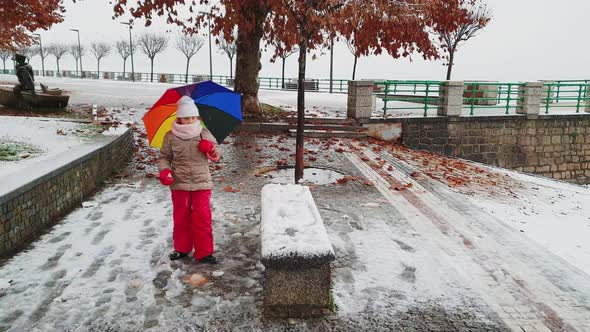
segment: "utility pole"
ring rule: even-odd
[[[82,62],[81,46],[80,39],[80,33],[78,29],[69,29],[72,31],[77,32],[78,38],[78,55],[80,62],[80,70],[81,78],[84,78]]]
[[[330,86],[329,93],[332,94],[333,92],[333,64],[334,46],[334,41],[335,40],[331,39],[330,54]]]
[[[44,63],[44,55],[42,46],[41,35],[37,33],[33,34],[38,37],[40,50],[40,56],[42,60],[42,74],[43,78],[45,76]]]
[[[201,11],[200,13],[208,16],[208,23],[209,33],[208,31],[209,37],[209,48],[210,66],[210,80],[213,80],[212,60],[212,51],[211,32],[211,13]]]
[[[133,47],[132,36],[131,31],[132,27],[131,23],[127,22],[121,22],[121,24],[130,26],[129,27],[129,33],[130,47],[130,51],[132,70],[132,81],[135,82],[134,68],[133,51]]]

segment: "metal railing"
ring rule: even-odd
[[[474,115],[476,109],[504,109],[506,114],[510,114],[511,109],[515,111],[518,106],[518,102],[523,100],[521,92],[522,87],[526,84],[520,83],[485,82],[464,82],[463,107],[469,110],[469,115]]]
[[[576,113],[580,113],[580,109],[590,106],[590,97],[589,93],[590,89],[590,80],[560,80],[562,81],[546,82],[543,85],[543,89],[541,97],[541,102],[546,114],[549,114],[551,108],[573,109],[575,108]]]
[[[184,74],[150,73],[134,72],[135,81],[142,82],[154,82],[180,84],[187,84],[205,81],[210,79],[209,75],[195,74],[186,75]],[[312,92],[321,92],[348,93],[348,80],[338,79],[332,80],[332,89],[330,89],[330,79],[313,79],[309,78],[305,80],[305,90]],[[259,77],[259,86],[261,89],[284,90],[297,90],[298,83],[297,79],[289,78],[285,78],[283,85],[281,77]],[[128,81],[132,81],[132,76],[130,72],[108,72],[84,71],[84,77],[91,79],[102,79]],[[81,78],[82,76],[80,72],[65,70],[60,71],[52,70],[45,70],[45,77],[60,77]],[[213,75],[211,78],[212,81],[221,85],[231,87],[235,84],[233,77],[221,75]],[[14,69],[8,69],[5,71],[0,69],[0,73],[15,75]],[[35,77],[43,77],[41,71],[34,70]]]
[[[424,110],[424,117],[428,116],[428,110],[433,109],[438,109],[441,104],[442,81],[413,81],[387,80],[385,81],[376,81],[374,84],[374,91],[378,98],[382,99],[384,104],[383,109],[383,117],[385,118],[388,110]],[[411,104],[420,104],[415,106]]]

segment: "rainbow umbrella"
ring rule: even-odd
[[[206,81],[195,84],[168,89],[144,116],[143,120],[147,133],[150,145],[157,148],[161,148],[165,134],[170,130],[172,125],[176,118],[176,103],[183,96],[189,96],[193,99],[199,110],[203,126],[209,130],[216,139],[217,143],[221,143],[229,134],[237,126],[242,122],[241,101],[241,95],[211,81]]]

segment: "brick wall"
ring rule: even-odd
[[[82,200],[101,186],[104,180],[110,177],[114,171],[123,168],[132,155],[134,144],[132,131],[128,130],[122,135],[103,147],[88,154],[5,195],[0,198],[0,257],[7,257],[22,248],[35,239],[63,216],[75,208],[80,207]]]
[[[580,184],[590,184],[590,114],[580,114],[578,115],[544,115],[534,119],[521,116],[467,117],[412,118],[402,120],[402,143],[411,148],[429,151],[511,169],[532,173]]]

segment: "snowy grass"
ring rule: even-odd
[[[26,143],[13,140],[9,137],[0,138],[0,161],[19,161],[19,160],[37,156],[43,153],[43,150],[40,148],[31,144]]]

